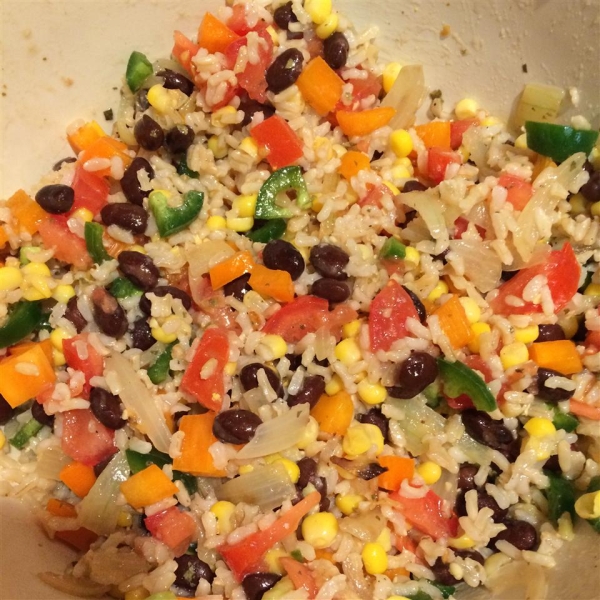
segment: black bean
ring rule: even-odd
[[[42,187],[36,194],[35,197],[36,202],[48,213],[53,214],[64,214],[72,209],[74,201],[74,189],[68,186],[61,184],[53,184]]]
[[[247,391],[259,387],[258,378],[258,373],[261,369],[264,370],[269,383],[278,396],[279,397],[283,397],[283,387],[279,375],[275,370],[260,363],[252,363],[243,367],[240,373],[240,382],[245,391]]]
[[[323,52],[323,58],[330,67],[335,70],[339,69],[345,65],[348,57],[349,47],[348,41],[344,34],[340,32],[335,32],[324,41]]]
[[[297,370],[302,364],[302,355],[300,354],[286,354],[285,357],[289,360],[290,364],[289,368],[292,372],[293,371]]]
[[[131,329],[132,347],[145,351],[154,345],[156,341],[152,335],[150,326],[147,322],[146,318],[142,317],[135,321]]]
[[[385,442],[389,443],[389,418],[384,415],[378,408],[372,408],[366,413],[360,414],[358,417],[359,422],[363,423],[376,425],[381,431]]]
[[[288,88],[296,82],[302,70],[303,60],[303,55],[297,48],[290,48],[278,56],[269,67],[266,72],[266,79],[269,90],[276,94]]]
[[[287,400],[288,406],[295,406],[299,404],[308,403],[311,409],[313,408],[325,390],[325,381],[323,377],[319,375],[307,375],[304,379],[301,387],[297,394],[288,396]]]
[[[363,480],[368,481],[377,477],[388,470],[388,468],[382,466],[377,463],[370,463],[356,472],[357,476]]]
[[[41,424],[53,429],[55,419],[54,415],[48,415],[45,411],[44,406],[35,400],[34,400],[31,407],[32,417]]]
[[[259,572],[247,575],[242,582],[242,587],[245,593],[247,600],[262,600],[264,593],[274,587],[277,582],[281,579],[281,575],[265,572]]]
[[[407,293],[410,297],[414,305],[418,315],[421,323],[425,323],[427,317],[427,313],[425,308],[422,302],[416,294],[405,286],[402,286]]]
[[[477,488],[474,480],[475,476],[480,468],[476,464],[464,463],[460,465],[457,481],[457,485],[458,489],[466,491]]]
[[[0,395],[0,425],[4,425],[11,419],[15,412],[15,411],[2,395]]]
[[[314,486],[316,491],[318,491],[321,496],[321,499],[319,505],[319,509],[322,513],[328,510],[330,505],[330,501],[327,495],[327,482],[325,477],[315,476],[312,482]]]
[[[66,164],[76,162],[77,159],[74,157],[67,157],[58,161],[53,165],[52,170],[55,171],[60,171],[60,170],[64,164]]]
[[[454,554],[464,559],[469,558],[477,562],[482,565],[484,565],[485,561],[483,557],[478,551],[470,550],[463,550],[453,549]]]
[[[408,180],[404,185],[401,192],[405,193],[417,191],[424,191],[429,188],[417,180]]]
[[[187,125],[183,124],[178,124],[167,132],[164,143],[166,149],[173,155],[185,153],[193,143],[195,135],[193,130]]]
[[[498,534],[492,541],[494,548],[497,541],[503,540],[508,542],[520,550],[532,550],[538,544],[538,537],[537,532],[534,526],[524,521],[508,519],[502,522],[507,528]]]
[[[102,333],[110,337],[119,338],[123,336],[127,330],[128,324],[126,314],[114,296],[113,296],[104,288],[98,287],[91,293],[92,310],[95,322]]]
[[[177,568],[175,572],[176,579],[174,585],[185,592],[192,593],[192,597],[201,579],[205,580],[209,583],[213,582],[215,575],[207,563],[199,559],[196,555],[185,554],[174,559],[177,564]]]
[[[304,457],[297,462],[297,466],[299,467],[300,473],[298,480],[296,484],[301,491],[311,482],[315,479],[317,472],[317,464],[315,460],[308,457]]]
[[[557,454],[556,454],[549,457],[544,464],[544,470],[548,470],[552,472],[558,473],[562,472]]]
[[[538,326],[539,330],[538,336],[534,342],[541,342],[562,340],[566,339],[564,331],[560,325],[556,324],[542,324]]]
[[[92,387],[90,393],[90,407],[93,414],[95,415],[99,422],[109,429],[116,430],[120,429],[126,425],[126,421],[122,417],[123,410],[121,405],[121,401],[119,397],[114,395],[102,388],[96,387]]]
[[[241,409],[229,409],[218,414],[215,419],[213,425],[213,433],[218,440],[224,443],[241,444],[249,442],[253,437],[257,428],[263,421],[255,414],[247,410]]]
[[[112,459],[113,459],[114,455],[110,455],[98,463],[93,466],[94,473],[96,477],[99,477],[100,475],[108,465]]]
[[[135,95],[135,107],[137,112],[143,112],[150,108],[150,104],[148,100],[148,89],[141,88]]]
[[[134,128],[134,135],[136,140],[141,147],[150,151],[156,151],[163,145],[164,139],[164,131],[156,121],[147,115],[143,115],[141,119],[136,124]]]
[[[275,109],[272,105],[260,103],[259,101],[250,98],[245,94],[241,96],[240,101],[239,110],[244,111],[244,117],[241,123],[242,126],[249,124],[253,116],[257,112],[262,112],[265,120],[275,114]]]
[[[150,317],[151,313],[151,302],[147,295],[149,292],[159,297],[164,297],[170,294],[175,299],[179,299],[185,309],[189,311],[192,305],[192,301],[189,295],[183,290],[174,286],[166,285],[158,286],[145,293],[140,297],[139,306],[141,312]]]
[[[455,586],[460,582],[450,573],[449,565],[443,562],[441,558],[437,558],[434,564],[430,567],[433,572],[435,581],[445,586]]]
[[[311,248],[310,257],[310,262],[316,271],[322,276],[338,280],[346,280],[348,277],[344,270],[349,261],[349,255],[343,250],[335,245],[327,244],[320,244]]]
[[[571,391],[561,388],[551,388],[546,383],[550,377],[565,377],[559,372],[551,369],[540,367],[538,370],[536,379],[537,387],[537,396],[551,403],[557,403],[561,401],[567,400],[571,397],[572,393]]]
[[[303,258],[299,251],[289,242],[282,240],[272,240],[266,244],[263,250],[263,262],[266,267],[270,269],[287,271],[291,276],[293,281],[297,279],[304,273],[305,263]]]
[[[466,409],[461,415],[466,432],[477,441],[500,452],[509,460],[513,463],[520,452],[520,445],[518,437],[515,439],[509,429],[500,421],[492,419],[488,413],[471,409]]]
[[[251,286],[248,283],[250,277],[249,273],[241,276],[233,280],[225,285],[223,289],[225,296],[232,296],[238,300],[242,301],[244,297],[247,292],[252,290]]]
[[[119,254],[118,259],[119,267],[123,274],[135,285],[145,291],[151,290],[157,285],[160,274],[159,270],[149,256],[135,251],[124,251]]]
[[[102,208],[100,213],[103,223],[108,226],[115,225],[132,233],[143,234],[146,230],[148,219],[148,213],[142,206],[129,203],[113,203],[107,205]]]
[[[68,300],[66,309],[64,315],[64,317],[72,323],[76,329],[79,334],[85,328],[87,324],[87,320],[83,316],[78,307],[77,302],[77,297],[75,296]]]
[[[141,206],[143,205],[143,200],[149,195],[149,191],[142,190],[138,176],[139,171],[144,170],[151,180],[154,176],[154,171],[150,164],[145,158],[137,157],[132,162],[126,170],[123,177],[120,182],[122,190],[127,200],[132,203]]]
[[[480,488],[477,490],[478,494],[478,509],[488,508],[493,511],[492,518],[495,522],[503,522],[508,513],[507,509],[501,509],[493,497],[484,490]],[[465,495],[468,491],[462,491],[457,495],[455,508],[456,512],[459,516],[467,516]]]
[[[314,282],[311,288],[311,294],[325,299],[332,303],[338,303],[343,302],[349,298],[351,293],[348,284],[345,282],[329,278],[320,278]]]
[[[437,362],[435,358],[426,352],[413,352],[399,367],[396,374],[396,384],[388,389],[388,394],[394,398],[407,399],[412,398],[421,392],[437,378],[438,372]]]
[[[195,88],[194,83],[184,75],[170,69],[165,69],[157,73],[157,75],[164,78],[163,87],[167,89],[178,89],[186,95],[190,97]]]
[[[600,171],[595,171],[590,175],[590,179],[581,187],[579,191],[589,202],[594,203],[600,201]]]
[[[279,7],[275,10],[273,14],[273,18],[278,27],[283,30],[288,30],[289,24],[293,22],[297,22],[298,20],[292,8],[292,2],[290,1]]]

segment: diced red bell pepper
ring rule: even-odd
[[[278,115],[274,115],[252,128],[250,133],[252,137],[257,143],[268,151],[266,158],[270,165],[275,169],[290,165],[294,163],[303,156],[303,147],[302,143],[296,134],[285,120]]]
[[[89,466],[93,466],[115,453],[117,449],[114,443],[114,431],[109,429],[100,423],[92,413],[90,409],[77,409],[57,414],[57,418],[60,422],[60,426],[56,429],[62,431],[61,446],[64,453],[73,459]]]
[[[453,239],[461,239],[463,234],[467,231],[469,222],[466,218],[462,217],[458,217],[454,223],[454,232]],[[486,229],[480,226],[481,225],[476,225],[475,227],[482,239],[485,239]]]
[[[507,191],[507,196],[506,200],[512,204],[515,209],[520,211],[523,210],[533,195],[533,186],[529,183],[518,177],[510,174],[505,173],[500,176],[498,181],[498,185],[504,187]]]
[[[88,341],[88,333],[82,333],[71,338],[63,340],[63,351],[67,365],[75,370],[83,372],[85,379],[83,390],[81,396],[86,399],[89,398],[91,387],[90,380],[94,377],[99,377],[103,375],[104,369],[104,363],[103,358],[100,354]]]
[[[228,27],[238,35],[243,36],[252,31],[259,31],[266,28],[268,25],[263,19],[259,19],[257,23],[252,27],[248,24],[246,12],[246,4],[236,4],[232,9],[232,14],[226,23]]]
[[[451,164],[461,164],[461,159],[458,153],[444,148],[437,147],[433,147],[428,150],[427,174],[430,179],[437,184],[444,180],[447,167]]]
[[[199,46],[195,44],[182,33],[176,30],[174,33],[174,46],[172,50],[172,54],[177,61],[187,72],[193,76],[195,76],[196,72],[192,60],[199,50]]]
[[[89,210],[96,216],[100,211],[108,202],[109,184],[106,179],[92,172],[86,171],[80,163],[76,168],[72,186],[74,193],[74,202],[71,212],[81,208],[85,208]]]
[[[183,555],[193,540],[196,532],[196,524],[192,516],[186,512],[180,511],[177,507],[173,506],[163,511],[152,515],[144,519],[144,524],[153,537],[162,542],[174,551],[175,558]]]
[[[88,253],[85,241],[69,230],[65,219],[61,219],[56,217],[52,217],[39,224],[39,232],[44,246],[49,249],[54,249],[54,257],[59,260],[71,264],[75,269],[86,270],[92,266],[92,261]]]
[[[454,150],[458,149],[462,143],[464,133],[471,127],[474,126],[479,125],[479,120],[475,118],[469,119],[464,119],[451,122],[451,148]]]
[[[319,590],[311,570],[305,565],[291,557],[284,556],[279,559],[280,563],[284,568],[288,576],[292,582],[295,589],[302,589],[306,591],[308,595],[308,598],[315,598]]]

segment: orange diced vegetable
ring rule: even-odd
[[[53,537],[80,551],[86,552],[93,542],[97,541],[98,535],[91,531],[83,527],[75,530],[56,531]],[[77,517],[77,512],[74,506],[69,503],[52,498],[47,501],[46,510],[55,517],[72,518]]]
[[[335,563],[335,561],[333,557],[334,555],[332,552],[324,549],[315,549],[315,558],[318,560],[322,559],[323,560],[327,560],[330,562]]]
[[[378,487],[382,488],[389,491],[397,491],[404,479],[412,479],[414,472],[414,459],[406,457],[402,457],[391,455],[378,457],[379,464],[383,467],[387,467],[388,471],[378,476]]]
[[[181,418],[178,429],[186,434],[183,439],[180,456],[174,459],[173,468],[196,476],[211,477],[224,477],[226,472],[215,467],[213,458],[209,451],[209,447],[218,440],[211,432],[216,414],[211,412],[198,415],[186,415]]]
[[[218,289],[237,278],[246,273],[251,273],[255,265],[252,255],[247,251],[240,251],[216,265],[209,270],[209,274],[213,290]]]
[[[202,21],[198,31],[198,46],[206,49],[210,53],[220,52],[224,53],[227,47],[233,42],[241,37],[233,31],[208,11]]]
[[[555,340],[557,341],[540,342],[531,344],[529,348],[529,356],[538,366],[555,370],[565,375],[570,375],[582,371],[583,367],[582,362],[574,342],[570,340]]]
[[[542,171],[549,167],[555,168],[557,166],[555,162],[549,157],[538,154],[535,161],[533,169],[531,178],[531,182],[535,182],[535,181]]]
[[[370,134],[374,131],[388,124],[397,111],[391,107],[380,106],[375,108],[355,112],[351,111],[341,110],[336,112],[336,117],[340,127],[345,135],[349,137],[354,136],[365,136]]]
[[[84,164],[89,160],[97,158],[110,160],[114,157],[120,157],[125,168],[132,162],[132,158],[126,153],[127,145],[120,141],[108,136],[103,136],[92,143],[85,149],[79,158],[79,163]],[[111,173],[111,167],[94,171],[94,175],[103,176],[109,176]]]
[[[24,342],[9,348],[8,352],[10,356],[16,356],[21,355],[36,346],[38,346],[42,349],[48,360],[53,365],[53,350],[51,341],[47,339],[40,342]]]
[[[79,154],[81,151],[86,149],[100,138],[106,136],[106,134],[98,123],[94,120],[84,124],[74,132],[67,135],[68,140],[75,153]]]
[[[471,341],[473,334],[467,317],[464,309],[459,300],[458,296],[454,295],[441,306],[435,310],[433,314],[437,315],[441,329],[448,338],[453,348],[461,348],[467,345]]]
[[[14,409],[18,406],[35,397],[55,381],[56,375],[53,367],[40,345],[37,344],[22,354],[6,358],[0,362],[0,393]]]
[[[141,471],[133,475],[127,480],[121,484],[120,488],[128,503],[134,508],[139,509],[154,504],[171,496],[179,491],[177,487],[158,466],[153,464]]]
[[[319,424],[320,430],[331,435],[344,435],[352,420],[354,413],[354,409],[351,397],[346,391],[343,390],[331,396],[326,394],[322,395],[317,403],[311,411],[311,415],[316,419]]]
[[[7,243],[9,240],[8,236],[4,228],[0,226],[0,249],[4,247]]]
[[[269,269],[261,265],[255,265],[252,270],[248,283],[252,289],[263,296],[269,296],[280,302],[288,303],[294,299],[294,287],[290,273],[286,271]]]
[[[282,556],[279,560],[293,584],[295,589],[303,589],[307,594],[308,598],[316,598],[319,589],[312,572],[308,567],[290,556]]]
[[[296,84],[305,100],[319,115],[324,116],[333,110],[342,96],[342,91],[344,82],[330,66],[325,61],[322,57],[318,56],[308,63],[297,80]]]
[[[600,421],[600,407],[595,406],[582,402],[571,399],[570,402],[570,412],[577,416],[586,418],[591,420]]]
[[[16,192],[8,200],[6,204],[11,211],[17,230],[22,229],[31,235],[38,231],[39,224],[49,219],[50,215],[41,208],[39,204],[21,189]]]
[[[65,466],[60,472],[59,477],[62,482],[75,494],[81,498],[85,497],[89,492],[96,480],[93,467],[89,466],[77,461],[75,461]]]
[[[438,147],[443,148],[450,148],[451,144],[451,123],[448,121],[432,121],[432,122],[422,125],[415,126],[415,131],[424,144],[426,148]]]
[[[398,568],[387,569],[384,573],[389,579],[393,581],[395,577],[401,576],[402,577],[410,577],[410,572],[406,569],[402,567],[396,567]]]
[[[54,516],[63,517],[77,517],[77,512],[74,506],[70,503],[59,500],[55,498],[52,498],[47,501],[46,510]]]
[[[356,151],[347,151],[341,158],[341,163],[337,171],[347,180],[349,180],[359,172],[369,168],[370,162],[369,157],[364,153]]]

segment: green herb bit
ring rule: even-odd
[[[172,350],[175,344],[175,341],[167,346],[163,352],[157,357],[155,361],[147,370],[148,375],[151,381],[156,385],[162,383],[167,377],[169,373],[169,367],[172,356]]]
[[[44,426],[32,417],[31,419],[24,424],[10,440],[10,444],[19,449],[23,449],[30,440],[37,435],[42,428]]]
[[[549,486],[545,491],[548,502],[548,515],[551,522],[556,526],[560,517],[566,512],[570,514],[571,518],[575,518],[575,491],[573,483],[562,476],[546,470],[544,472],[549,480]]]
[[[187,176],[193,179],[198,179],[200,175],[199,172],[193,170],[188,167],[185,155],[184,155],[175,160],[175,166],[178,174],[183,176]]]
[[[118,277],[110,284],[109,289],[110,293],[117,299],[122,299],[130,297],[136,295],[141,295],[143,291],[134,285],[129,279],[122,277]]]

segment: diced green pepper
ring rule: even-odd
[[[109,289],[110,292],[115,298],[120,299],[127,298],[136,295],[142,295],[142,290],[135,286],[129,279],[122,277],[118,277],[110,284]]]
[[[437,361],[439,371],[443,384],[444,394],[452,399],[464,394],[468,395],[477,410],[491,412],[497,408],[497,404],[495,399],[485,382],[476,372],[461,362],[450,362],[442,358],[438,358]]]
[[[24,424],[10,440],[10,444],[14,446],[15,448],[20,449],[24,448],[29,441],[39,433],[43,426],[43,425],[33,418],[32,418]]]
[[[303,177],[301,168],[297,166],[288,166],[277,170],[267,179],[260,189],[258,194],[255,211],[255,218],[260,219],[284,219],[292,217],[292,212],[288,209],[276,205],[277,197],[280,193],[293,190],[297,193],[296,202],[300,209],[306,208],[310,205],[311,201],[306,184]]]
[[[592,151],[598,137],[598,131],[590,130],[579,130],[571,127],[542,122],[526,121],[525,126],[528,148],[559,163],[563,162],[570,156],[578,152],[582,152],[587,155]]]
[[[187,162],[185,155],[181,156],[174,161],[176,169],[178,174],[183,176],[187,176],[193,179],[198,179],[200,175],[197,171],[193,171],[188,167]]]
[[[549,471],[544,471],[550,482],[549,486],[545,491],[548,502],[548,515],[551,522],[556,526],[560,517],[567,511],[573,519],[575,516],[575,491],[573,483],[560,475]]]
[[[386,241],[382,247],[380,253],[380,258],[385,259],[404,259],[406,255],[406,246],[397,239],[393,237],[389,237]]]
[[[563,413],[557,406],[551,406],[554,414],[553,423],[556,429],[562,429],[569,433],[575,431],[579,424],[579,420],[574,416],[567,413]]]
[[[21,301],[14,305],[4,323],[0,328],[0,348],[4,348],[16,344],[40,327],[43,315],[39,302]]]
[[[442,399],[441,390],[441,386],[440,382],[437,378],[436,380],[424,389],[423,393],[426,399],[426,404],[431,408],[437,408],[440,404]]]
[[[172,350],[175,343],[170,343],[165,349],[156,359],[155,362],[146,370],[150,379],[155,385],[163,382],[167,377],[169,373],[169,367],[172,356]]]
[[[184,194],[182,205],[175,207],[170,207],[167,196],[161,191],[153,191],[149,197],[149,206],[155,218],[160,236],[167,237],[176,233],[184,229],[196,219],[202,209],[204,196],[203,192],[189,191]]]
[[[144,82],[153,72],[152,64],[143,53],[137,51],[133,51],[129,58],[126,69],[126,81],[131,91],[134,92],[138,91]]]
[[[106,251],[103,242],[104,227],[98,223],[92,222],[85,222],[84,234],[87,250],[93,261],[97,264],[101,264],[105,261],[113,259]]]
[[[596,476],[591,479],[587,489],[587,493],[591,493],[600,491],[600,476]],[[600,533],[600,518],[594,518],[592,519],[587,519],[588,523],[593,527],[596,532]]]
[[[267,243],[272,240],[278,239],[282,237],[286,230],[287,225],[285,219],[272,219],[260,227],[255,230],[251,231],[247,234],[247,237],[254,242]]]
[[[454,594],[457,589],[453,586],[444,585],[436,581],[430,580],[429,583],[435,587],[440,590],[444,599],[448,598]]]
[[[25,265],[31,262],[27,255],[36,254],[40,252],[41,248],[34,246],[22,246],[19,251],[19,260],[21,265]]]

